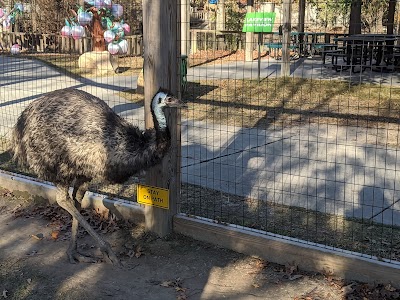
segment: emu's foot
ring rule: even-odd
[[[89,263],[96,263],[101,259],[94,257],[93,257],[79,253],[77,250],[68,250],[67,253],[70,263],[74,264],[78,262]]]
[[[113,265],[120,267],[122,267],[123,266],[113,250],[112,250],[110,245],[107,243],[105,243],[105,245],[99,249],[103,252],[102,253],[106,255]]]

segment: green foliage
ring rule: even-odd
[[[245,12],[241,10],[240,9],[238,5],[236,0],[225,0],[226,12],[225,10],[226,16],[226,23],[225,25],[227,30],[237,31],[241,31],[242,29],[245,16]]]
[[[335,26],[339,23],[344,25],[348,25],[352,0],[308,0],[309,3],[314,6],[317,10],[318,23],[325,27]],[[362,3],[362,10],[361,17],[364,28],[369,32],[374,27],[380,25],[383,14],[387,9],[388,4],[388,0],[360,0]]]
[[[317,10],[317,16],[319,25],[324,27],[335,26],[339,23],[346,25],[348,24],[350,10],[351,4],[351,0],[309,0],[309,3],[314,6]]]
[[[362,10],[362,22],[365,29],[370,32],[374,29],[373,28],[380,25],[384,14],[387,11],[388,7],[388,1],[386,0],[365,0],[363,1]]]

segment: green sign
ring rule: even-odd
[[[272,32],[273,27],[275,19],[275,12],[254,12],[252,13],[246,13],[245,20],[243,28],[243,32]]]

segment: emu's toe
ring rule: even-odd
[[[75,264],[78,262],[89,263],[95,263],[99,261],[99,258],[93,257],[80,253],[76,250],[68,250],[67,253],[70,263]]]

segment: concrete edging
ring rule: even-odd
[[[125,200],[117,198],[110,198],[104,195],[92,192],[86,192],[85,196],[82,201],[82,207],[87,208],[91,207],[97,210],[102,211],[108,210],[120,218],[131,220],[137,223],[141,223],[144,222],[144,208],[138,204]],[[52,184],[48,182],[44,182],[30,177],[1,170],[0,171],[0,186],[10,191],[15,192],[25,193],[46,199],[51,203],[56,203],[56,187]]]
[[[174,231],[201,241],[210,243],[242,253],[262,258],[268,261],[284,265],[289,264],[293,264],[304,270],[331,274],[335,276],[349,280],[356,280],[369,283],[380,283],[387,284],[389,283],[396,288],[400,288],[400,263],[381,261],[374,257],[371,258],[361,254],[341,249],[327,248],[326,246],[277,235],[254,230],[245,230],[233,225],[225,225],[217,224],[211,220],[195,217],[190,217],[183,215],[178,215],[174,217]]]

